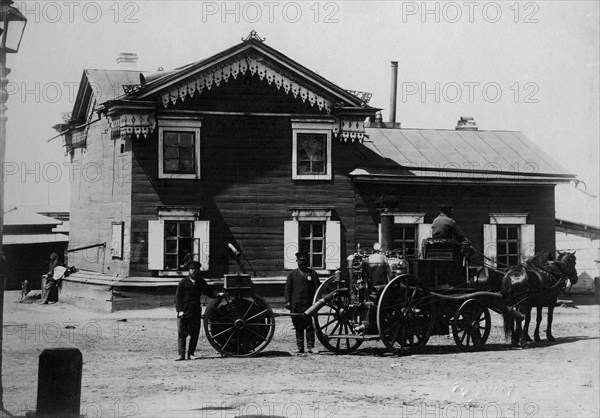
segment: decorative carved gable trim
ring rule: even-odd
[[[149,108],[147,106],[130,106],[117,104],[108,110],[107,115],[108,122],[110,126],[111,139],[117,139],[129,136],[133,136],[137,138],[143,137],[146,138],[153,132],[156,127],[156,114],[153,108]]]
[[[358,117],[343,116],[342,118],[337,119],[333,129],[334,136],[341,142],[363,142],[365,133],[364,118]]]
[[[201,94],[205,89],[210,90],[214,86],[218,87],[223,83],[227,83],[231,78],[236,79],[240,74],[245,76],[248,72],[252,75],[257,75],[261,81],[265,79],[269,85],[274,85],[279,90],[283,89],[286,93],[303,102],[308,102],[312,107],[317,106],[320,110],[324,110],[329,114],[332,109],[332,102],[303,85],[291,76],[268,65],[263,58],[250,54],[243,57],[239,57],[225,64],[198,75],[193,80],[172,88],[162,95],[162,102],[165,109],[170,104],[175,105],[179,99],[182,103],[188,96],[192,97],[196,94]]]

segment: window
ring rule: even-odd
[[[297,175],[312,175],[326,174],[327,152],[327,135],[323,134],[319,134],[297,133],[297,148],[296,152],[298,156]]]
[[[324,269],[325,227],[326,227],[325,222],[311,222],[303,221],[299,223],[299,251],[309,253],[309,267],[316,269]]]
[[[315,119],[294,119],[292,122],[293,140],[292,149],[292,179],[297,180],[332,180],[331,140],[332,136],[333,119],[327,119],[323,120]]]
[[[519,226],[513,225],[499,225],[496,227],[497,233],[497,262],[501,265],[515,266],[519,264],[520,249],[519,240]]]
[[[309,252],[310,267],[316,270],[329,271],[341,268],[341,221],[331,221],[333,207],[291,207],[292,219],[284,222],[284,269],[295,269],[297,266],[295,254],[299,251]]]
[[[159,178],[200,179],[200,133],[201,121],[197,118],[192,119],[191,118],[171,117],[163,117],[158,119],[159,129],[159,154],[158,158],[159,168]]]
[[[382,215],[382,220],[384,216],[393,219],[387,222],[388,228],[391,228],[392,249],[397,250],[399,249],[404,250],[404,254],[411,256],[419,256],[420,252],[420,247],[422,240],[431,237],[431,224],[424,224],[425,213],[420,213],[389,212]],[[381,243],[383,239],[382,226],[380,222],[379,227],[379,242]]]
[[[191,132],[177,132],[165,131],[163,144],[164,166],[164,173],[195,174],[195,135]]]
[[[418,250],[417,239],[417,229],[416,225],[394,224],[392,232],[393,244],[392,248],[396,250],[402,250],[404,254],[409,255],[417,255]]]
[[[210,221],[198,220],[199,210],[172,208],[159,209],[159,220],[148,221],[148,270],[157,270],[164,275],[182,275],[188,261],[195,260],[202,264],[201,271],[209,271],[210,233]]]
[[[514,266],[519,264],[535,254],[535,225],[526,223],[527,214],[509,213],[502,213],[500,214],[490,214],[490,223],[484,225],[484,253],[487,258],[494,266],[501,267]]]
[[[198,254],[193,254],[193,249],[198,246],[194,245],[193,230],[193,222],[187,221],[164,221],[164,237],[165,241],[164,246],[164,270],[183,270],[188,262],[194,259],[198,260]]]

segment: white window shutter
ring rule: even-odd
[[[325,269],[332,270],[336,270],[341,268],[341,221],[327,221],[326,224],[325,249]]]
[[[199,261],[202,265],[200,271],[209,271],[210,249],[210,221],[194,221],[194,254],[199,254]]]
[[[148,222],[148,270],[164,270],[164,220],[154,220]]]
[[[497,230],[495,224],[483,224],[484,232],[484,254],[487,259],[483,263],[488,262],[495,266],[497,265]]]
[[[419,251],[422,247],[422,244],[424,239],[431,238],[432,236],[432,227],[431,229],[432,224],[428,224],[422,223],[424,224],[417,224],[417,245],[419,245]]]
[[[299,243],[298,230],[299,226],[297,221],[284,221],[284,269],[293,269],[297,268],[296,259],[295,255],[298,251],[298,241]]]
[[[521,228],[520,244],[521,248],[521,260],[522,262],[531,257],[535,255],[535,225],[531,224],[524,224],[520,226]]]

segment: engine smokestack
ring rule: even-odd
[[[395,125],[396,119],[396,113],[397,91],[397,85],[398,65],[398,61],[391,61],[391,75],[390,98],[390,109],[389,122]]]

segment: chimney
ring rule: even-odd
[[[455,128],[456,130],[467,131],[474,131],[478,130],[477,124],[476,123],[473,117],[469,116],[461,116]]]
[[[390,111],[389,120],[390,124],[394,125],[396,121],[396,113],[397,91],[397,85],[398,65],[398,61],[391,61],[391,78],[390,101]]]
[[[119,69],[128,70],[135,70],[137,66],[136,64],[138,59],[137,53],[131,53],[121,52],[117,58],[117,62]]]

